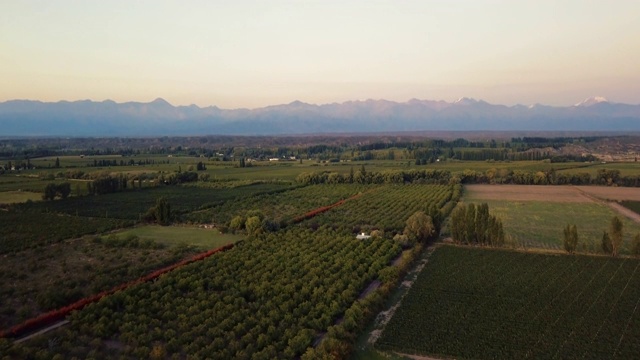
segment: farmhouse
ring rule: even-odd
[[[364,232],[359,234],[356,237],[356,239],[361,240],[369,239],[372,236],[370,235],[366,235]]]

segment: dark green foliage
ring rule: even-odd
[[[116,293],[73,314],[70,327],[55,335],[62,345],[56,349],[68,358],[75,356],[84,357],[92,350],[95,357],[137,358],[148,357],[155,343],[163,344],[167,356],[202,358],[261,358],[294,359],[303,355],[320,332],[327,332],[328,344],[321,345],[323,349],[336,349],[332,342],[353,340],[365,317],[365,304],[374,303],[373,299],[358,300],[359,295],[400,252],[400,246],[382,238],[357,241],[349,234],[340,234],[324,228],[316,232],[300,227],[282,232],[263,234],[254,239],[247,240],[233,249],[166,274],[153,282],[145,283]],[[38,350],[50,357],[54,354],[36,343],[24,344],[23,352],[30,359]],[[105,340],[121,342],[124,347],[108,348],[103,345]],[[334,325],[339,318],[343,318],[343,325]]]
[[[114,219],[98,218],[91,218],[53,214],[49,213],[6,211],[0,211],[0,253],[15,251],[58,242],[65,239],[74,238],[87,234],[97,233],[132,225],[133,222]]]
[[[69,182],[64,182],[59,184],[54,183],[50,183],[45,187],[43,197],[44,200],[53,200],[57,197],[65,199],[70,195],[71,191],[71,186]]]
[[[44,190],[43,199],[46,200],[52,200],[56,197],[57,189],[57,185],[54,183],[48,183]]]
[[[71,197],[64,201],[47,202],[17,205],[16,208],[39,212],[56,212],[91,217],[110,217],[122,219],[137,220],[148,211],[150,207],[154,206],[158,197],[165,197],[172,205],[174,213],[178,214],[202,208],[206,208],[221,204],[228,200],[239,198],[250,198],[261,194],[274,193],[292,188],[290,184],[265,183],[258,183],[253,185],[239,186],[216,190],[198,187],[176,186],[160,186],[113,193],[102,196],[78,196]],[[210,221],[211,217],[206,220]]]
[[[568,224],[566,228],[564,228],[563,233],[564,234],[563,241],[564,246],[565,250],[569,253],[573,253],[576,249],[579,241],[578,237],[577,226]]]
[[[171,207],[168,201],[165,197],[161,197],[157,199],[155,206],[149,209],[144,217],[147,221],[151,222],[155,222],[159,224],[164,226],[169,225],[172,221],[172,216]]]
[[[376,343],[376,348],[439,358],[482,359],[584,359],[588,358],[609,359],[635,359],[640,352],[640,326],[636,326],[638,300],[640,296],[640,287],[632,285],[640,283],[640,260],[589,256],[548,255],[452,246],[442,246],[434,252]]]

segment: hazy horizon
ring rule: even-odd
[[[517,2],[498,0],[471,1],[325,1],[293,2],[289,1],[187,2],[124,1],[98,2],[62,0],[57,2],[37,1],[3,2],[0,6],[0,101],[25,99],[49,102],[82,100],[128,102],[149,102],[161,97],[173,105],[217,106],[226,109],[263,107],[299,101],[315,104],[377,99],[405,102],[411,99],[454,101],[462,96],[508,106],[536,104],[569,106],[596,95],[617,103],[640,104],[640,42],[636,40],[640,30],[640,2],[623,0],[613,3],[600,0],[537,1]]]

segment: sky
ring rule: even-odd
[[[148,102],[160,97],[175,105],[217,106],[223,108],[252,108],[299,101],[318,104],[370,99],[384,99],[403,102],[413,98],[452,101],[466,96],[501,105],[540,103],[565,107],[592,96],[604,96],[610,101],[640,105],[640,0],[527,0],[319,1],[247,0],[223,1],[43,0],[0,0],[0,101],[23,99],[50,101],[87,99]]]

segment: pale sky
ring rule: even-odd
[[[542,0],[340,1],[291,1],[273,0],[251,1],[182,1],[0,0],[0,101],[23,99],[50,101],[87,99],[148,102],[160,96],[175,105],[219,106],[223,108],[258,107],[297,100],[318,104],[380,98],[403,102],[412,98],[451,101],[464,96],[504,105],[525,104],[571,105],[591,96],[603,96],[614,102],[640,104],[640,0]]]

